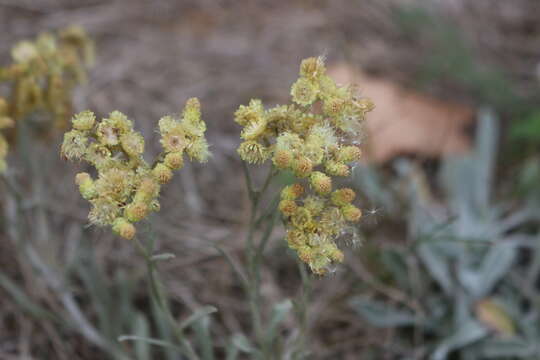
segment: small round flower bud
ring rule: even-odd
[[[170,130],[170,131],[163,135],[160,141],[166,153],[167,152],[181,152],[185,149],[187,145],[187,141],[184,132],[179,123],[177,125]]]
[[[307,227],[311,227],[312,218],[310,213],[308,210],[303,207],[298,207],[294,214],[292,215],[291,219],[292,223],[296,228],[301,229],[306,229]]]
[[[337,155],[338,159],[338,161],[346,163],[360,160],[362,154],[360,148],[356,146],[344,146],[339,150]]]
[[[287,233],[286,239],[290,248],[296,249],[300,247],[301,246],[306,244],[307,238],[302,230],[294,229],[290,229]]]
[[[169,182],[172,178],[173,174],[170,168],[163,164],[164,163],[159,163],[153,168],[152,172],[154,176],[160,184],[164,184]]]
[[[351,204],[347,204],[341,208],[341,211],[343,215],[347,221],[355,222],[359,221],[362,215],[362,213],[360,209]]]
[[[284,150],[277,150],[274,154],[273,158],[272,160],[275,166],[280,169],[287,169],[291,165],[293,158],[292,154],[290,151]]]
[[[293,162],[292,167],[294,172],[296,176],[301,178],[309,175],[312,173],[313,167],[312,161],[307,158],[302,156],[294,161]]]
[[[255,141],[244,141],[239,147],[237,151],[241,158],[243,160],[251,164],[263,163],[267,160],[270,154],[267,148],[263,145]]]
[[[358,99],[357,104],[358,107],[363,113],[372,111],[375,107],[375,105],[370,99],[366,98],[363,98],[359,100]]]
[[[104,122],[99,123],[97,134],[99,141],[104,145],[109,146],[113,146],[118,145],[119,141],[119,129],[115,127],[109,122]]]
[[[78,173],[75,178],[75,183],[79,186],[79,190],[81,195],[84,199],[89,200],[97,196],[96,188],[94,182],[88,173]]]
[[[200,122],[201,114],[201,108],[199,100],[196,98],[192,98],[188,99],[185,105],[183,112],[183,119],[188,123],[194,124]]]
[[[126,239],[131,240],[134,236],[136,232],[136,230],[134,226],[124,218],[118,218],[113,222],[112,227],[113,232],[122,237]]]
[[[297,206],[294,200],[281,200],[279,204],[279,208],[282,214],[288,217],[289,216],[293,215],[297,209]]]
[[[95,123],[95,116],[93,112],[86,110],[88,111],[84,111],[77,114],[72,118],[73,128],[79,130],[84,131],[91,130],[93,127]]]
[[[281,199],[286,200],[294,200],[301,196],[302,195],[304,191],[304,187],[300,184],[296,183],[297,184],[290,185],[285,187],[281,192]]]
[[[316,171],[311,174],[310,179],[310,183],[312,187],[318,194],[323,195],[329,194],[332,190],[332,181],[330,177],[325,174],[321,172]]]
[[[255,122],[259,122],[262,118],[264,114],[264,108],[260,99],[252,99],[248,106],[241,105],[234,115],[235,117],[235,122],[242,126],[245,126],[250,123]]]
[[[124,215],[127,219],[128,221],[132,222],[136,222],[141,220],[147,216],[149,209],[147,204],[146,203],[138,202],[133,202],[126,207],[124,211]]]
[[[325,169],[328,174],[332,176],[339,176],[346,177],[350,175],[350,170],[349,166],[344,163],[331,160],[329,160],[323,165],[325,165]]]
[[[331,196],[332,203],[337,206],[343,206],[352,202],[357,194],[351,189],[349,188],[343,188],[334,191]]]
[[[313,261],[314,257],[314,252],[312,248],[306,245],[302,246],[301,246],[297,249],[298,253],[298,257],[305,263],[309,264]]]
[[[325,206],[325,201],[324,199],[317,196],[307,196],[303,201],[303,205],[310,213],[313,217],[317,216],[321,214]]]
[[[173,170],[178,170],[182,168],[184,164],[183,156],[183,152],[173,152],[167,154],[164,159],[164,164]]]
[[[76,160],[81,159],[87,150],[88,138],[81,132],[77,130],[72,130],[64,134],[63,142],[61,148],[61,155],[66,158],[72,160]]]
[[[315,79],[319,77],[324,74],[326,70],[323,59],[322,57],[311,57],[305,59],[301,62],[300,69],[300,76],[312,79]]]
[[[121,145],[123,149],[127,155],[135,157],[141,155],[144,151],[144,138],[139,134],[133,131],[121,135],[120,140]]]
[[[317,98],[318,92],[318,88],[316,84],[304,78],[300,78],[292,85],[291,90],[291,94],[293,101],[300,105],[308,106],[312,104]]]
[[[334,244],[325,244],[323,251],[332,261],[340,263],[344,261],[344,255],[342,251],[337,248]]]
[[[330,97],[324,101],[323,110],[323,111],[326,115],[331,117],[335,117],[342,113],[345,108],[346,104],[346,101],[338,97]]]
[[[267,122],[265,118],[261,117],[259,121],[254,121],[247,124],[244,128],[241,133],[241,138],[245,140],[255,140],[261,136],[262,135],[263,135],[267,127]]]
[[[207,142],[205,138],[201,137],[202,138],[197,138],[192,141],[186,149],[186,151],[190,159],[194,159],[202,163],[207,162],[210,155],[209,147]]]
[[[146,203],[158,195],[159,191],[159,185],[154,178],[144,178],[140,183],[138,187],[135,195],[133,201],[136,202],[141,202]]]

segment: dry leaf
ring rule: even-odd
[[[467,106],[443,101],[409,90],[404,89],[389,81],[374,78],[360,72],[345,64],[337,64],[329,68],[329,73],[338,83],[357,85],[361,95],[368,97],[373,100],[376,106],[375,110],[368,114],[366,123],[367,137],[366,152],[369,161],[378,163],[387,161],[402,154],[415,154],[428,157],[437,157],[443,155],[467,152],[470,148],[470,140],[463,130],[473,119],[473,110]]]

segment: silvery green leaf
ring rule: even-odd
[[[285,317],[292,308],[292,302],[288,299],[284,301],[275,305],[272,310],[270,322],[266,335],[265,341],[268,343],[272,343],[276,334],[278,325],[282,322]]]
[[[193,328],[194,328],[197,342],[201,350],[202,359],[207,360],[214,360],[213,344],[212,337],[210,332],[210,328],[211,318],[207,316],[204,316],[194,323]]]
[[[146,319],[139,311],[136,315],[134,324],[133,331],[135,335],[141,338],[149,338],[150,332],[149,325]],[[144,341],[135,341],[135,351],[138,360],[150,360],[150,347],[148,342]]]
[[[498,243],[491,247],[488,253],[482,262],[479,272],[481,280],[477,289],[476,290],[475,295],[480,298],[488,295],[500,279],[509,271],[515,260],[517,255],[517,248],[513,243],[507,242],[501,242],[503,243]]]
[[[152,256],[151,259],[153,261],[159,261],[168,260],[172,259],[176,257],[176,255],[172,253],[163,253],[161,254],[157,254]]]
[[[208,315],[217,311],[216,307],[210,306],[203,306],[202,308],[198,309],[191,315],[186,319],[180,323],[179,328],[181,330],[183,330],[199,320],[200,319]]]
[[[462,348],[475,342],[487,336],[489,332],[486,328],[474,320],[471,320],[464,323],[454,331],[452,335],[448,337],[439,344],[431,357],[432,360],[445,360],[450,352]]]
[[[142,341],[147,343],[150,344],[158,346],[171,348],[175,349],[179,352],[182,352],[182,349],[175,345],[169,342],[157,339],[144,337],[133,335],[121,335],[123,336],[119,336],[117,340],[120,342],[129,341]]]
[[[256,348],[254,347],[246,336],[242,334],[235,334],[232,338],[232,342],[236,348],[237,348],[241,351],[247,353],[252,353],[256,352]]]
[[[406,326],[418,323],[417,317],[410,311],[395,308],[381,301],[373,300],[365,298],[357,297],[352,299],[349,303],[352,308],[366,320],[371,324],[375,326],[385,328],[389,327]]]
[[[445,258],[436,253],[430,243],[421,243],[418,248],[418,253],[422,261],[433,278],[434,278],[447,294],[451,294],[453,290],[453,283],[452,279],[449,265]]]
[[[515,338],[489,340],[482,344],[481,352],[484,358],[494,359],[499,358],[530,358],[540,355],[540,347],[534,342],[529,342],[523,338],[513,337]]]
[[[475,203],[481,209],[489,209],[489,198],[493,181],[493,172],[497,151],[497,142],[499,134],[498,127],[498,122],[494,113],[491,109],[484,108],[479,111],[478,118],[479,117],[476,140],[475,163],[476,177],[475,175],[476,185],[474,188]]]

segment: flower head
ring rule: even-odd
[[[336,244],[336,239],[361,217],[361,211],[352,204],[356,195],[354,191],[348,188],[333,189],[333,178],[349,176],[351,171],[350,163],[358,161],[361,155],[359,147],[351,145],[349,139],[359,134],[366,113],[373,109],[373,103],[366,98],[357,99],[351,87],[338,86],[326,73],[323,57],[312,57],[302,61],[299,72],[300,76],[291,86],[292,105],[279,105],[265,111],[261,100],[251,100],[248,106],[241,105],[235,113],[235,121],[243,127],[241,134],[243,140],[238,149],[241,159],[251,164],[261,164],[270,159],[277,170],[292,172],[298,183],[284,187],[278,207],[283,216],[287,231],[287,241],[290,247],[296,250],[300,259],[308,264],[314,273],[324,274],[331,263],[343,261],[343,254]]]
[[[173,171],[182,168],[184,161],[183,156],[185,151],[191,157],[203,162],[209,157],[208,146],[204,137],[206,126],[200,118],[200,105],[196,99],[189,99],[186,105],[183,121],[171,116],[163,117],[159,122],[161,141],[164,150],[151,167],[143,158],[144,148],[144,137],[133,129],[133,123],[123,114],[117,111],[112,112],[108,118],[96,121],[94,114],[88,111],[75,115],[72,121],[74,129],[65,134],[61,150],[62,155],[71,160],[83,160],[96,167],[97,175],[95,180],[87,173],[78,173],[75,179],[83,198],[89,200],[92,206],[88,216],[90,223],[99,226],[111,226],[113,232],[126,239],[132,239],[136,233],[135,223],[147,217],[150,212],[159,211],[159,203],[160,185],[167,183],[173,178]]]

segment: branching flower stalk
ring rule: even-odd
[[[74,116],[72,120],[73,129],[65,134],[61,150],[62,157],[71,160],[82,160],[93,166],[98,174],[94,178],[87,172],[77,173],[75,180],[82,197],[90,202],[92,206],[88,217],[91,224],[98,226],[110,226],[114,233],[125,239],[133,239],[135,247],[144,258],[147,266],[149,284],[152,297],[172,328],[183,352],[190,360],[197,360],[198,356],[183,335],[183,329],[177,323],[161,291],[162,287],[156,275],[157,269],[155,265],[156,259],[152,256],[153,239],[150,240],[150,247],[146,248],[137,237],[137,232],[134,224],[148,217],[150,213],[160,210],[159,196],[162,185],[167,183],[173,178],[173,171],[182,169],[184,162],[184,157],[201,162],[206,162],[210,154],[205,136],[206,125],[201,118],[200,103],[196,98],[191,98],[186,103],[181,117],[165,116],[159,120],[160,140],[163,150],[150,165],[143,157],[145,144],[143,136],[134,130],[132,121],[118,111],[114,111],[107,118],[97,121],[95,115],[89,111],[84,111]]]
[[[356,195],[352,189],[347,188],[333,189],[333,178],[350,176],[350,164],[360,159],[361,151],[352,141],[360,135],[365,115],[375,107],[369,99],[356,97],[352,88],[337,86],[331,78],[327,76],[323,59],[314,57],[303,60],[300,67],[300,78],[292,85],[291,93],[294,104],[277,106],[266,110],[261,101],[253,98],[247,106],[241,105],[235,114],[235,121],[244,128],[240,134],[243,140],[238,149],[243,165],[251,207],[251,213],[247,238],[248,283],[247,287],[254,329],[263,353],[261,358],[269,358],[270,347],[264,340],[260,307],[260,266],[262,253],[275,225],[275,217],[266,215],[275,213],[278,207],[286,228],[288,246],[297,252],[299,259],[308,265],[313,273],[321,275],[327,273],[331,264],[343,261],[343,254],[335,242],[342,236],[355,233],[354,223],[360,220],[361,210],[352,204]],[[281,189],[279,201],[271,201],[269,210],[260,215],[261,201],[273,178],[278,172],[287,172],[295,176],[295,183]],[[271,161],[270,170],[260,190],[255,189],[247,164],[261,165]],[[305,297],[309,291],[308,276],[303,272],[304,293],[300,304],[307,304]],[[305,308],[300,311],[303,338],[306,330]],[[267,225],[257,244],[254,239],[263,225]],[[299,347],[303,346],[304,340],[300,338]]]
[[[327,76],[323,58],[305,58],[300,67],[300,78],[291,86],[293,105],[282,105],[266,110],[260,100],[251,100],[248,106],[240,106],[235,115],[235,121],[243,127],[241,135],[243,141],[238,149],[239,156],[248,164],[262,164],[271,160],[273,171],[286,171],[293,174],[297,182],[282,189],[279,207],[287,228],[287,240],[289,247],[295,250],[302,261],[308,264],[315,274],[325,274],[332,263],[343,261],[343,255],[335,241],[344,234],[354,232],[354,223],[360,221],[361,210],[352,204],[357,194],[350,188],[333,189],[333,178],[350,176],[350,163],[360,160],[361,152],[358,146],[352,144],[354,138],[360,135],[365,114],[373,109],[373,104],[369,99],[357,98],[352,88],[337,86],[331,78]],[[258,194],[254,194],[252,185],[248,185],[251,199],[256,208]]]
[[[13,63],[4,67],[0,67],[0,84],[5,85],[6,91],[0,95],[0,131],[13,127],[17,122],[28,119],[31,114],[38,113],[42,123],[46,124],[46,128],[65,128],[72,113],[72,93],[75,86],[86,80],[86,68],[93,63],[94,53],[94,45],[82,28],[73,26],[60,31],[57,36],[46,33],[39,35],[35,41],[21,41],[13,47],[12,54]],[[0,174],[6,170],[6,157],[8,150],[8,143],[6,137],[0,132]]]

